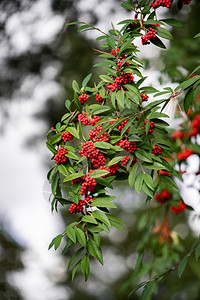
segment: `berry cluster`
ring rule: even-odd
[[[160,155],[161,153],[161,147],[157,146],[153,147],[152,153],[156,156]]]
[[[125,59],[126,58],[122,58],[122,60],[121,58],[117,64],[117,70],[119,70],[119,69],[122,65],[123,62]],[[123,66],[127,66],[130,64],[127,62],[126,61],[123,65]]]
[[[133,77],[132,73],[125,73],[115,78],[113,83],[110,83],[106,86],[109,90],[114,92],[116,90],[120,90],[122,87],[122,85],[126,84],[130,83],[129,84],[134,80],[134,75]]]
[[[79,113],[78,116],[78,120],[80,120],[82,124],[86,126],[91,124],[89,118],[88,120],[87,114],[85,111],[83,114]]]
[[[82,211],[83,211],[85,204],[85,200],[81,200],[77,203],[79,204],[74,203],[71,205],[69,209],[70,213],[78,213]]]
[[[141,93],[140,95],[142,99],[142,102],[148,101],[148,97],[149,99],[148,95]]]
[[[122,166],[127,165],[128,161],[129,163],[130,157],[131,156],[124,156],[124,158],[120,161],[122,162]]]
[[[171,206],[170,208],[171,212],[175,213],[179,213],[184,211],[187,207],[187,205],[181,200],[179,200],[178,205],[179,206]]]
[[[177,154],[177,158],[181,161],[183,161],[187,159],[187,158],[193,154],[193,150],[191,149],[186,149],[184,150],[183,150]]]
[[[81,180],[80,176],[79,178],[78,178],[71,180],[71,184],[74,185],[76,183],[80,182]],[[83,175],[82,180],[84,180],[85,179]]]
[[[161,6],[164,7],[170,8],[172,5],[171,0],[156,0],[155,4],[153,1],[151,4],[151,6],[155,9],[156,9]],[[185,0],[183,0],[181,0],[183,1]],[[189,0],[186,0],[187,1]]]
[[[151,27],[148,32],[148,33],[143,36],[141,36],[141,40],[143,45],[145,45],[150,44],[149,40],[150,41],[155,38],[156,38],[157,30],[152,28],[153,27]]]
[[[53,157],[55,158],[53,158],[56,164],[60,164],[65,162],[67,159],[68,158],[64,155],[68,152],[67,151],[64,147],[60,147],[62,148],[59,148],[58,153]]]
[[[105,142],[109,142],[109,136],[111,135],[106,132],[102,133],[104,134],[99,135],[103,128],[99,125],[95,127],[94,126],[93,130],[90,131],[89,134],[90,139],[94,140],[92,141],[94,142],[101,141]]]
[[[149,134],[153,133],[153,129],[155,125],[156,124],[152,121],[150,121],[150,125],[148,131]],[[149,121],[147,120],[145,121],[144,121],[145,126],[146,125],[146,123]],[[142,127],[142,129],[145,129],[145,127],[146,126]]]
[[[69,132],[63,132],[61,135],[61,137],[63,140],[65,142],[69,140],[72,140],[73,139],[73,135]]]
[[[183,139],[184,138],[184,134],[181,130],[177,130],[172,133],[172,138],[175,139]]]
[[[100,94],[97,93],[96,96],[96,101],[102,102],[103,100],[103,99]]]
[[[192,137],[197,135],[199,131],[200,123],[200,113],[198,113],[194,118],[191,123],[191,128],[192,126],[191,131],[190,129],[187,133],[187,136]]]
[[[90,121],[92,126],[96,125],[100,120],[100,117],[96,115],[94,116],[93,117]]]
[[[87,94],[82,93],[79,97],[79,99],[82,105],[83,103],[84,105],[84,101],[85,102],[89,99],[87,95]]]
[[[81,186],[80,194],[84,195],[88,194],[86,193],[92,191],[95,187],[96,186],[96,182],[92,177],[88,176],[86,176],[84,181]]]
[[[118,145],[122,148],[130,153],[134,153],[137,149],[137,144],[135,142],[131,142],[125,139],[126,140],[121,140],[117,142],[117,146]]]
[[[106,175],[108,176],[115,175],[117,170],[120,168],[120,164],[118,163],[113,165],[112,165],[108,167],[110,174]]]
[[[118,84],[116,83],[110,83],[106,86],[110,91],[114,92],[118,87]]]
[[[90,159],[92,163],[94,168],[98,168],[101,164],[105,164],[106,160],[105,156],[101,153],[100,153],[98,149],[96,149],[91,140],[86,142],[81,144],[82,149],[79,152],[79,153],[81,156],[85,156]]]
[[[124,121],[117,127],[119,131],[123,131],[122,130],[127,123],[130,119],[129,117],[128,119],[127,119]],[[125,132],[129,132],[130,131],[130,127],[129,126]]]
[[[191,4],[189,3],[193,0],[181,0],[182,4],[187,4],[185,5]]]
[[[163,189],[160,193],[156,193],[154,197],[156,201],[162,204],[164,204],[171,198],[171,194],[170,193],[167,189]]]
[[[112,49],[110,53],[111,55],[115,55],[119,52],[120,48],[116,48],[118,49]]]

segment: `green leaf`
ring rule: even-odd
[[[135,184],[134,184],[136,192],[139,194],[141,190],[143,181],[144,177],[143,179],[144,175],[142,171],[140,171],[135,180]]]
[[[85,280],[86,282],[88,278],[90,273],[90,261],[87,253],[86,253],[81,260],[81,270],[83,274],[85,276]]]
[[[76,227],[75,226],[74,230],[78,241],[82,246],[86,248],[86,239],[85,234],[80,228]]]
[[[137,161],[131,169],[128,179],[129,184],[130,188],[132,188],[134,183],[136,173],[138,165]]]
[[[124,223],[118,218],[112,215],[108,214],[107,215],[108,219],[109,219],[124,226],[125,226],[125,223]]]
[[[77,270],[81,263],[80,260],[76,265],[72,271],[72,282],[74,280]]]
[[[78,28],[78,32],[79,32],[90,27],[90,25],[86,24],[84,25],[83,25]]]
[[[93,223],[94,224],[98,224],[98,223],[95,218],[91,215],[86,215],[82,217],[82,221],[85,222]]]
[[[59,133],[57,134],[55,134],[50,140],[51,144],[55,144],[59,141],[61,140],[61,134]]]
[[[63,181],[64,182],[70,181],[77,178],[83,177],[84,175],[83,171],[82,171],[78,173],[74,173],[66,177]]]
[[[200,242],[196,248],[195,253],[196,260],[198,260],[200,256]]]
[[[199,33],[195,35],[194,38],[199,38],[200,37],[200,33]]]
[[[117,72],[113,69],[109,67],[105,67],[104,69],[106,73],[108,73],[110,75],[117,76]]]
[[[58,164],[58,168],[59,174],[60,172],[63,176],[67,176],[68,174],[68,172],[66,166],[65,166],[61,164],[59,166]]]
[[[153,93],[158,92],[158,90],[150,86],[146,86],[148,87],[143,87],[141,88],[141,92],[145,94],[149,94]]]
[[[69,239],[72,240],[75,244],[76,242],[76,235],[75,231],[73,227],[73,224],[71,224],[67,226],[65,230],[66,233]]]
[[[73,90],[78,93],[80,93],[80,90],[78,84],[75,80],[73,80],[72,85]]]
[[[129,84],[127,84],[123,86],[128,89],[128,91],[132,92],[127,94],[130,95],[131,100],[132,100],[138,104],[139,104],[140,100],[141,102],[141,97],[139,91],[136,87]]]
[[[66,26],[68,26],[78,24],[83,24],[83,22],[70,22],[72,23],[67,23]]]
[[[50,244],[48,250],[52,248],[54,245],[55,250],[59,247],[63,236],[64,235],[60,234],[54,238]]]
[[[178,189],[178,188],[174,180],[170,177],[166,175],[160,175],[160,177],[161,181],[165,183],[165,184],[169,186],[173,186],[174,188]]]
[[[100,233],[93,233],[94,240],[98,248],[99,246],[100,248]]]
[[[112,110],[111,107],[107,106],[103,105],[105,106],[99,105],[95,105],[95,106],[92,110],[93,114],[98,114],[96,115],[106,112],[110,112]]]
[[[189,107],[193,104],[194,100],[194,93],[192,88],[190,88],[187,92],[184,99],[184,109],[186,113],[187,114]]]
[[[183,24],[179,21],[175,19],[162,19],[159,21],[161,21],[167,24],[168,25],[175,27],[178,27],[179,28],[183,27]]]
[[[95,147],[105,149],[113,149],[113,146],[110,144],[106,142],[95,142],[94,145]]]
[[[151,38],[151,43],[163,49],[166,49],[166,47],[162,41],[157,37],[156,37],[152,39]]]
[[[110,161],[108,164],[108,166],[110,166],[116,164],[124,158],[124,156],[119,156],[115,157],[111,160]]]
[[[110,36],[105,38],[107,39],[106,40],[109,46],[113,49],[117,48],[116,47],[116,43],[114,38]]]
[[[106,214],[105,214],[99,210],[96,210],[92,212],[92,214],[94,217],[95,218],[99,220],[108,225],[110,225],[110,222]]]
[[[143,191],[149,196],[152,198],[154,197],[154,192],[153,194],[152,189],[149,188],[145,182],[144,182],[142,186]]]
[[[57,154],[59,152],[50,144],[52,143],[46,142],[46,145],[49,150],[54,154]]]
[[[179,265],[177,270],[179,278],[183,275],[182,274],[184,271],[188,261],[188,256],[186,255],[181,261]]]
[[[132,290],[129,294],[128,297],[129,297],[134,293],[140,288],[146,284],[146,281],[142,282],[139,284],[133,289]]]
[[[157,32],[157,36],[158,35],[163,38],[170,40],[173,40],[173,36],[172,35],[169,31],[162,27],[156,27]]]
[[[149,300],[151,299],[150,295],[151,296],[152,291],[154,288],[156,284],[156,282],[157,281],[153,280],[147,283],[146,284],[141,296],[140,300]]]
[[[82,86],[84,89],[87,85],[90,79],[91,79],[92,73],[90,73],[90,74],[86,76],[82,82]]]
[[[113,80],[107,75],[101,75],[99,76],[103,81],[113,83]]]
[[[74,254],[73,255],[70,259],[70,260],[68,264],[68,271],[70,268],[76,260],[80,254],[81,254],[84,249],[84,247],[81,247],[78,251],[74,252],[76,253]]]
[[[153,178],[148,174],[144,174],[144,181],[149,188],[153,190],[154,190],[154,185]]]
[[[102,207],[111,208],[116,208],[116,206],[111,202],[114,198],[115,200],[115,196],[106,196],[104,197],[95,197],[92,202],[91,205],[92,206]]]
[[[117,91],[116,95],[116,99],[119,105],[123,108],[124,108],[124,91],[122,90],[118,90],[120,91]]]
[[[128,10],[132,10],[131,11],[133,10],[130,4],[125,2],[122,2],[121,5],[122,7]]]
[[[109,187],[109,188],[113,189],[113,188],[110,182],[109,183],[107,177],[106,179],[104,178],[97,178],[95,181],[99,184],[103,186]]]
[[[67,129],[72,135],[78,139],[80,138],[77,130],[75,127],[68,127]]]
[[[74,102],[76,106],[76,107],[80,113],[81,111],[82,113],[82,108],[81,103],[76,92],[74,94]]]
[[[136,150],[135,153],[136,157],[140,159],[141,161],[152,162],[152,160],[150,156],[149,156],[147,152],[142,149],[138,150]]]
[[[125,231],[125,228],[120,225],[120,224],[113,221],[110,221],[111,225],[116,228],[122,231]]]
[[[190,78],[183,82],[179,85],[176,87],[175,91],[179,89],[183,89],[184,90],[195,83],[196,81],[200,79],[200,76],[199,75],[195,75],[197,76],[192,76],[194,77]]]
[[[110,173],[111,172],[104,170],[102,170],[98,169],[100,170],[96,170],[92,172],[89,176],[93,178],[97,178],[101,177]]]
[[[102,255],[101,248],[97,247],[97,246],[93,240],[89,239],[87,242],[87,249],[90,254],[94,257],[103,265],[103,259]]]

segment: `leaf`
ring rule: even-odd
[[[54,154],[57,154],[59,152],[50,144],[52,143],[46,142],[46,145],[49,150]]]
[[[111,201],[116,197],[114,196],[107,196],[103,197],[95,197],[92,202],[91,205],[92,206],[102,207],[111,208],[116,208],[116,207]]]
[[[186,255],[181,261],[179,265],[177,270],[179,278],[183,275],[182,274],[184,271],[188,261],[188,256]]]
[[[86,239],[85,234],[80,228],[76,227],[75,226],[74,230],[78,241],[82,246],[86,248]]]
[[[110,173],[109,171],[105,170],[96,170],[92,172],[89,176],[93,178],[97,178],[101,177]]]
[[[72,135],[78,139],[80,138],[77,130],[75,127],[67,127],[67,129]]]
[[[68,271],[70,268],[76,260],[80,254],[81,254],[84,249],[84,247],[81,247],[78,251],[74,252],[76,253],[74,254],[73,255],[70,259],[68,265]]]
[[[103,81],[113,83],[113,80],[107,75],[101,75],[99,76]]]
[[[125,226],[125,223],[124,223],[118,218],[112,215],[108,214],[107,213],[107,217],[111,220],[124,226]]]
[[[159,20],[167,24],[168,25],[175,27],[181,28],[182,26],[183,28],[183,23],[182,23],[179,21],[175,19],[163,19]]]
[[[200,37],[200,33],[199,33],[195,35],[194,38],[199,38]]]
[[[112,110],[111,107],[107,106],[103,105],[105,106],[100,105],[96,105],[92,110],[93,114],[98,114],[96,115],[106,112],[110,112]]]
[[[63,181],[64,182],[70,181],[77,178],[83,177],[84,175],[83,171],[82,171],[78,173],[74,173],[66,177]]]
[[[163,38],[170,40],[173,40],[173,36],[172,35],[169,31],[162,27],[156,27],[157,32],[157,36],[158,35]]]
[[[178,189],[178,188],[174,180],[170,177],[166,175],[160,175],[160,177],[161,181],[170,186],[173,186],[174,188]]]
[[[67,23],[66,26],[68,26],[78,24],[82,24],[84,22],[70,22],[72,23]]]
[[[78,84],[75,80],[73,80],[72,85],[73,90],[78,93],[80,93],[80,90]]]
[[[95,218],[99,220],[108,225],[110,225],[110,222],[107,216],[107,215],[102,212],[98,210],[96,210],[92,212],[92,214],[94,217]]]
[[[144,181],[149,188],[153,190],[154,190],[154,186],[153,179],[149,174],[144,174]]]
[[[74,280],[77,270],[81,262],[79,261],[76,265],[72,271],[72,282]]]
[[[63,176],[67,176],[68,174],[68,172],[66,166],[65,166],[61,164],[59,166],[58,164],[58,168],[59,174],[60,172]]]
[[[81,260],[81,270],[85,278],[85,280],[86,282],[88,278],[90,273],[90,261],[87,253],[86,253]]]
[[[151,38],[151,43],[163,49],[166,49],[166,47],[162,41],[157,37],[156,37],[152,39]]]
[[[146,281],[142,282],[135,287],[129,294],[128,297],[129,297],[134,293],[140,288],[146,284]]]
[[[109,67],[105,67],[104,69],[106,73],[108,73],[110,75],[117,76],[117,74],[115,70]]]
[[[94,224],[98,224],[98,223],[95,218],[91,215],[86,215],[82,217],[82,221],[85,222],[93,223]]]
[[[69,239],[73,241],[75,244],[76,242],[76,234],[72,224],[71,224],[67,226],[65,230],[66,233]]]
[[[125,231],[125,228],[120,225],[120,224],[113,221],[110,221],[111,225],[116,228],[122,231]]]
[[[106,177],[106,179],[102,178],[97,178],[95,181],[99,184],[103,186],[109,187],[109,188],[113,189],[113,188],[110,182],[109,183]]]
[[[152,160],[150,156],[146,153],[146,150],[145,152],[142,148],[141,150],[136,150],[135,153],[136,157],[140,159],[141,161],[152,162]]]
[[[57,134],[55,134],[50,140],[51,144],[55,144],[59,141],[61,140],[61,134],[59,133]]]
[[[110,144],[106,142],[95,142],[94,145],[95,147],[105,149],[113,149],[113,146]]]
[[[149,188],[145,182],[142,184],[142,188],[145,193],[150,197],[153,198],[154,196],[153,191],[152,193],[152,189]]]
[[[196,248],[195,253],[196,260],[198,260],[200,256],[200,242]]]
[[[80,113],[81,111],[82,113],[82,108],[81,103],[76,92],[74,94],[74,102],[76,106],[76,107]]]
[[[87,242],[87,249],[90,254],[94,257],[103,265],[103,259],[101,249],[102,248],[98,247],[97,246],[93,240],[89,239]]]
[[[132,10],[132,8],[130,4],[125,2],[122,2],[121,5],[122,7],[128,10]]]
[[[100,248],[100,233],[93,233],[94,240],[98,248],[99,246]]]
[[[142,171],[140,171],[135,180],[135,184],[134,184],[136,192],[139,194],[141,190],[142,186],[143,180],[144,175]]]
[[[187,114],[189,107],[193,104],[194,100],[194,93],[192,88],[190,88],[187,92],[184,99],[184,109],[186,113]]]
[[[50,250],[54,245],[55,250],[59,247],[63,236],[64,235],[60,234],[54,238],[50,244],[48,250]]]
[[[57,190],[57,189],[59,185],[59,179],[58,172],[57,172],[53,174],[52,179],[51,186],[52,192],[55,197]]]
[[[138,165],[137,161],[131,169],[128,179],[129,184],[130,188],[132,188],[134,183],[136,173]]]
[[[148,87],[142,87],[141,90],[142,93],[149,94],[153,93],[158,92],[158,90],[150,86],[146,86]]]
[[[153,280],[147,283],[146,284],[141,296],[140,300],[150,300],[150,298],[152,291],[156,284],[156,282],[157,281]]]
[[[176,87],[175,91],[179,89],[183,89],[184,90],[195,83],[196,81],[200,79],[200,76],[199,75],[195,75],[197,76],[192,76],[194,77],[190,78],[183,82],[179,85]]]
[[[110,166],[116,164],[124,158],[124,156],[119,156],[115,157],[111,160],[110,161],[108,164],[108,166]]]
[[[84,89],[87,85],[90,79],[91,79],[92,73],[90,73],[90,74],[86,76],[82,82],[82,86]]]

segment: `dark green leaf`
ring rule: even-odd
[[[149,300],[151,299],[151,295],[152,291],[154,288],[156,284],[156,281],[154,280],[149,281],[151,282],[146,283],[145,287],[142,293],[140,300]]]
[[[47,147],[52,153],[56,154],[59,152],[50,144],[52,143],[46,142],[46,145]]]
[[[113,80],[107,75],[101,75],[99,76],[103,81],[113,83]]]
[[[76,251],[74,255],[70,258],[70,260],[68,264],[68,271],[70,268],[76,260],[80,254],[81,254],[84,249],[84,247],[82,247],[77,251]]]
[[[161,21],[167,24],[168,25],[175,27],[179,27],[179,28],[183,27],[183,24],[179,21],[175,19],[162,19],[159,21]]]
[[[111,172],[104,170],[99,170],[101,169],[93,171],[90,175],[90,177],[94,178],[98,178],[108,174]]]
[[[157,27],[156,30],[157,30],[157,34],[161,37],[169,40],[173,40],[173,36],[172,35],[169,31],[162,27]]]
[[[157,37],[156,37],[152,39],[151,38],[151,43],[163,49],[166,49],[166,47],[162,41]]]
[[[200,37],[200,33],[199,33],[195,35],[194,38],[199,38]]]
[[[85,222],[93,223],[94,224],[98,224],[98,223],[95,218],[91,215],[86,215],[82,217],[82,221]]]
[[[178,267],[178,270],[177,270],[179,278],[183,275],[182,274],[184,271],[188,261],[188,256],[185,256],[180,263]]]
[[[196,260],[198,260],[200,256],[200,242],[196,248],[195,253]]]
[[[95,218],[99,220],[108,225],[110,225],[110,222],[106,214],[105,214],[99,210],[96,210],[92,212],[92,214],[94,217]]]
[[[135,180],[135,185],[134,183],[135,189],[135,191],[139,194],[141,190],[142,186],[143,180],[144,175],[142,171],[140,171]]]
[[[185,96],[184,101],[184,109],[186,113],[187,114],[189,107],[193,104],[194,100],[194,93],[192,88],[188,90]]]
[[[76,227],[74,229],[78,242],[84,247],[86,247],[86,239],[85,234],[80,228]]]
[[[88,255],[89,254],[85,254],[81,260],[81,270],[82,272],[85,277],[85,280],[86,282],[88,278],[90,273],[90,261]]]
[[[108,164],[108,166],[110,166],[116,164],[124,158],[124,156],[116,156],[118,157],[114,157]]]
[[[65,230],[65,231],[67,234],[68,238],[74,242],[75,244],[76,242],[76,234],[72,224],[71,224],[67,226]]]
[[[80,92],[80,90],[78,84],[75,80],[73,80],[72,85],[73,90],[78,93]]]
[[[77,270],[81,262],[79,261],[76,265],[72,271],[72,282],[74,280]]]
[[[103,259],[101,249],[102,248],[98,247],[97,246],[93,240],[89,239],[87,243],[87,249],[90,254],[94,257],[103,265]]]
[[[90,73],[90,74],[86,76],[82,82],[82,86],[84,89],[87,85],[90,79],[91,79],[92,73]]]
[[[74,94],[74,102],[79,112],[82,112],[82,108],[81,103],[76,92]]]
[[[82,171],[78,173],[74,173],[66,177],[63,181],[64,182],[70,181],[77,178],[83,177],[84,175],[83,171]]]
[[[53,247],[54,245],[55,250],[59,247],[63,236],[64,235],[60,234],[54,238],[50,244],[48,250],[52,248],[50,247]]]
[[[132,188],[134,183],[136,173],[138,165],[137,161],[131,169],[128,179],[129,184],[130,188]]]

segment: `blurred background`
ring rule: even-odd
[[[133,18],[131,14],[120,7],[119,0],[12,0],[0,0],[0,101],[1,175],[0,186],[1,194],[0,217],[0,300],[44,300],[103,299],[110,300],[127,298],[127,289],[135,284],[133,270],[137,255],[136,251],[141,232],[135,230],[137,219],[144,211],[144,202],[125,185],[117,186],[113,193],[117,196],[117,204],[120,208],[117,214],[127,225],[127,232],[112,230],[110,235],[103,235],[104,266],[93,263],[91,279],[86,284],[80,276],[71,285],[70,276],[66,271],[69,258],[60,255],[60,251],[48,250],[48,246],[53,237],[63,230],[72,217],[65,210],[60,214],[52,213],[49,201],[50,190],[46,177],[50,164],[51,155],[45,145],[45,135],[49,128],[57,123],[65,112],[64,101],[73,97],[71,86],[72,80],[79,82],[89,73],[94,72],[93,80],[97,82],[99,70],[92,67],[97,58],[92,49],[100,47],[93,40],[99,35],[93,31],[77,35],[77,26],[65,27],[66,23],[83,19],[88,23],[98,26],[105,31],[109,30],[111,22],[115,24],[125,18]],[[185,30],[177,29],[173,32],[175,38],[167,51],[161,52],[153,46],[143,47],[141,55],[145,62],[147,75],[151,74],[150,81],[157,85],[163,85],[171,81],[178,84],[198,63],[200,46],[199,39],[193,40],[193,36],[199,32],[200,27],[199,22],[200,8],[198,0],[193,0],[191,7],[185,7],[177,16],[185,23]],[[162,299],[200,299],[200,269],[196,263],[191,260],[188,271],[179,282],[176,275],[171,274],[161,286],[160,293]],[[189,187],[183,187],[183,196],[186,203],[190,204],[191,193],[195,200],[192,205],[196,210],[179,220],[184,239],[189,246],[200,232],[198,218],[193,216],[199,213],[199,200],[197,191],[190,183],[193,177],[187,177]],[[193,157],[189,163],[191,170],[198,165],[198,157]],[[159,8],[159,12],[163,17],[167,10]],[[171,15],[177,14],[176,9],[171,9]],[[136,294],[133,299],[139,299]]]

